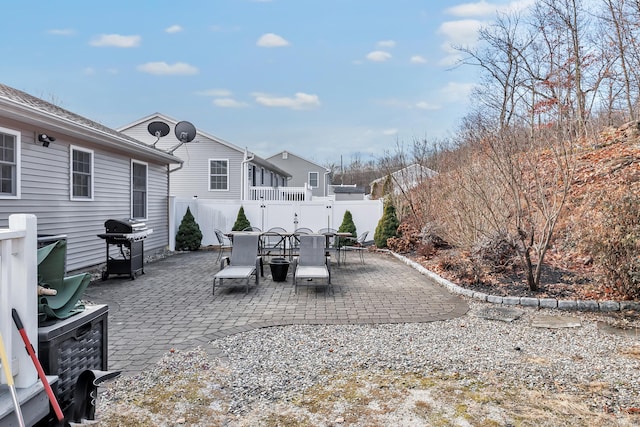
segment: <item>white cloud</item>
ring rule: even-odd
[[[507,12],[517,12],[533,5],[535,0],[515,0],[505,5],[499,5],[495,3],[491,3],[484,0],[472,3],[465,3],[446,9],[444,13],[459,17],[493,17],[498,12],[506,13]]]
[[[215,106],[226,108],[241,108],[246,107],[249,105],[243,102],[239,101],[238,101],[232,98],[217,98],[212,101]]]
[[[223,89],[208,89],[210,90],[205,90],[197,92],[195,93],[200,96],[221,97],[231,97],[233,93],[229,90]]]
[[[275,47],[281,47],[288,46],[289,42],[282,37],[273,33],[268,33],[261,36],[256,43],[257,46],[270,48]]]
[[[96,70],[92,67],[86,67],[83,71],[84,74],[87,75],[94,75],[96,74]]]
[[[438,33],[444,36],[445,40],[441,47],[448,55],[440,60],[439,64],[445,66],[451,66],[459,62],[462,56],[455,48],[456,46],[465,47],[472,47],[476,45],[478,41],[478,31],[487,23],[482,21],[473,19],[460,20],[443,22],[439,28]]]
[[[414,55],[410,58],[410,62],[414,64],[422,64],[427,63],[427,60],[423,57],[420,55]]]
[[[116,34],[102,34],[90,41],[90,45],[98,47],[116,47],[125,48],[138,47],[141,41],[141,37],[137,35],[127,36],[120,35]]]
[[[472,83],[449,82],[447,85],[442,88],[440,92],[442,93],[444,99],[449,103],[453,103],[463,101],[468,101],[469,96],[476,85]]]
[[[183,31],[183,30],[182,26],[178,25],[173,25],[165,29],[165,32],[170,34],[177,33]]]
[[[297,110],[302,110],[315,108],[320,106],[320,102],[318,96],[313,94],[308,94],[300,92],[297,92],[294,97],[278,97],[262,93],[256,93],[252,94],[258,104],[269,107],[282,107]]]
[[[376,62],[384,62],[390,59],[393,56],[389,53],[384,51],[372,51],[366,55],[366,57],[369,61]]]
[[[418,101],[415,105],[416,108],[426,110],[439,110],[441,107],[437,105],[431,104],[427,102],[423,101],[419,102]]]
[[[444,36],[451,45],[473,45],[477,43],[478,30],[487,23],[479,20],[469,19],[464,20],[460,20],[443,22],[439,28],[438,33]]]
[[[75,30],[71,29],[52,29],[47,31],[48,33],[53,35],[68,36],[74,35],[76,34]]]
[[[382,40],[384,41],[380,41],[377,43],[377,47],[382,48],[391,48],[395,47],[396,43],[394,40]]]
[[[394,129],[387,129],[382,131],[382,134],[385,135],[389,136],[390,135],[394,135],[398,134],[398,129],[392,128]]]
[[[139,65],[137,69],[142,72],[157,75],[191,75],[196,74],[199,72],[198,68],[188,64],[179,62],[172,64],[168,64],[165,62],[151,62]]]

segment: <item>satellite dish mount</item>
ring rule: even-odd
[[[165,136],[169,133],[170,129],[169,125],[163,122],[159,121],[155,121],[148,124],[147,129],[149,133],[157,138],[153,144],[154,148],[160,139],[160,138]]]
[[[181,121],[176,124],[174,132],[176,137],[181,142],[167,151],[169,154],[173,154],[174,151],[181,146],[186,143],[193,141],[196,135],[196,130],[195,126],[191,123],[186,121]]]

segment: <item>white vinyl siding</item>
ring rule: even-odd
[[[0,127],[0,198],[20,198],[20,150],[21,144],[20,133],[6,128]]]
[[[132,198],[131,207],[132,205],[131,218],[146,219],[147,215],[148,174],[147,164],[142,162],[132,161],[131,166],[131,190]]]
[[[71,200],[77,201],[78,200],[88,201],[93,200],[94,164],[93,165],[94,152],[91,150],[81,149],[77,147],[71,146],[70,153],[70,162],[71,168],[70,175],[71,179],[70,188]]]
[[[319,185],[319,173],[317,172],[309,172],[308,177],[308,182],[310,187],[313,188],[317,188]]]
[[[209,191],[229,191],[229,159],[209,159]]]

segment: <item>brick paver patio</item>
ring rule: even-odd
[[[92,303],[109,305],[108,323],[109,369],[121,370],[126,374],[134,374],[155,363],[168,350],[193,348],[199,345],[206,348],[209,341],[228,335],[263,327],[297,324],[358,324],[427,322],[451,319],[465,314],[469,307],[463,299],[451,294],[411,267],[385,253],[365,253],[365,265],[359,263],[358,257],[352,256],[341,266],[332,265],[332,278],[335,294],[327,293],[324,286],[303,286],[294,294],[290,268],[286,282],[273,282],[267,262],[259,286],[250,288],[249,294],[245,296],[244,287],[239,281],[237,287],[227,286],[216,289],[216,295],[212,296],[212,277],[220,267],[215,263],[216,253],[211,251],[200,251],[191,253],[180,253],[146,265],[144,274],[133,280],[111,276],[110,280],[93,282],[82,297]]]

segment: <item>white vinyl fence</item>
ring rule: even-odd
[[[241,206],[244,208],[245,214],[251,225],[265,231],[272,227],[281,227],[288,231],[303,227],[316,231],[322,228],[333,228],[338,229],[347,210],[351,212],[358,234],[369,230],[369,239],[373,238],[374,231],[383,213],[383,200],[336,201],[326,198],[315,198],[311,201],[278,201],[274,200],[260,201],[226,201],[183,198],[172,197],[170,201],[170,250],[175,249],[175,236],[188,206],[196,220],[203,235],[202,246],[218,245],[213,229],[219,229],[225,232],[231,231]]]

